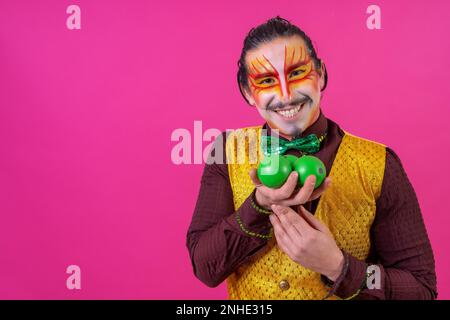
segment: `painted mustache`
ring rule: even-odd
[[[301,98],[297,98],[287,103],[278,102],[274,103],[269,102],[266,108],[266,110],[270,111],[274,111],[284,109],[288,107],[289,106],[295,106],[310,102],[312,100],[309,96],[305,96]]]

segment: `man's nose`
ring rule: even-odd
[[[280,100],[284,103],[288,103],[291,99],[291,95],[288,87],[285,81],[282,81],[281,84],[281,95]]]

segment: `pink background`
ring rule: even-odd
[[[449,1],[237,1],[233,3],[226,1],[31,1],[1,1],[0,13],[0,298],[75,299],[111,298],[166,299],[226,298],[225,285],[210,290],[194,277],[185,245],[185,236],[196,200],[203,165],[173,165],[170,156],[172,147],[171,132],[179,127],[193,131],[193,120],[202,120],[204,130],[215,127],[221,130],[262,123],[256,111],[245,104],[235,82],[236,65],[244,37],[250,28],[278,14],[301,26],[313,39],[319,54],[327,63],[330,79],[323,102],[323,112],[349,132],[387,144],[399,154],[418,195],[435,254],[440,298],[450,299],[449,251],[450,247],[448,187],[449,173],[444,167],[450,162],[448,125],[450,92],[448,88],[450,11]],[[366,8],[374,2],[382,9],[382,30],[371,31],[366,28]],[[66,289],[66,267],[71,264],[80,265],[82,272],[82,290]],[[82,30],[66,29],[66,9],[71,3],[81,6]]]

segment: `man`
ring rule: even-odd
[[[226,162],[217,162],[205,165],[199,196],[187,237],[187,243],[195,275],[208,286],[215,287],[227,278],[229,299],[433,299],[437,296],[433,254],[415,194],[399,159],[393,151],[381,144],[354,136],[344,131],[334,122],[324,116],[320,107],[321,93],[325,88],[328,78],[325,65],[318,57],[309,37],[297,27],[277,16],[254,29],[247,35],[239,62],[238,79],[239,87],[246,101],[256,109],[265,121],[265,125],[240,129],[228,135],[219,136],[211,153],[211,159],[222,151]],[[328,177],[318,189],[314,189],[315,177],[311,175],[300,189],[296,188],[298,176],[294,171],[280,188],[274,189],[261,185],[256,173],[257,163],[251,163],[249,153],[256,151],[261,157],[261,137],[267,134],[276,135],[281,143],[301,141],[300,145],[312,137],[321,143],[312,153],[295,147],[285,152],[297,156],[308,153],[324,161]],[[257,142],[256,147],[238,142],[256,132]]]

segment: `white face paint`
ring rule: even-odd
[[[246,59],[249,89],[245,91],[247,98],[252,105],[256,106],[259,113],[273,129],[279,129],[281,134],[290,137],[300,134],[316,121],[320,114],[320,108],[321,88],[324,83],[323,70],[317,70],[307,50],[304,40],[298,36],[282,37],[275,39],[247,52]]]

